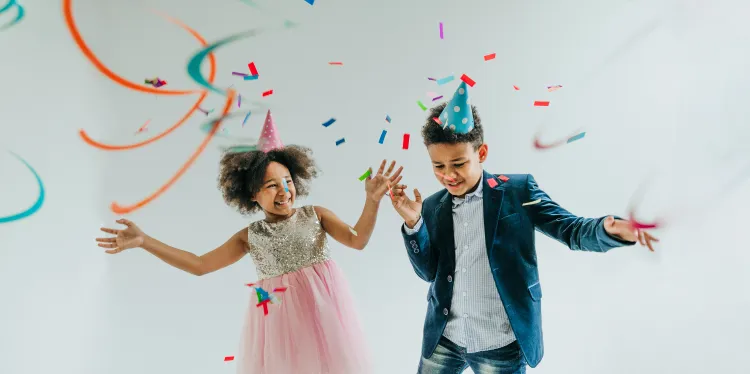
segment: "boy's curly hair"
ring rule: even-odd
[[[226,203],[231,207],[235,208],[242,214],[251,214],[261,210],[260,204],[251,200],[259,191],[264,184],[264,178],[268,165],[272,162],[278,162],[289,169],[296,191],[296,196],[300,197],[307,196],[310,181],[318,175],[318,169],[312,157],[312,152],[310,148],[295,145],[291,145],[278,149],[272,150],[267,153],[258,150],[246,152],[234,153],[230,151],[225,152],[220,162],[220,170],[218,180],[218,186]]]
[[[422,135],[425,146],[443,143],[453,144],[462,143],[471,143],[475,151],[484,143],[483,130],[481,119],[475,106],[471,106],[472,113],[474,120],[474,127],[468,134],[460,134],[452,131],[446,127],[445,129],[439,124],[435,122],[433,118],[438,118],[448,103],[442,103],[430,109],[430,112],[425,124],[422,128]]]

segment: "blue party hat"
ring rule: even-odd
[[[468,87],[466,83],[462,82],[459,86],[450,102],[446,106],[439,116],[440,122],[444,128],[448,128],[456,133],[465,134],[471,131],[474,127],[474,120],[469,99]]]

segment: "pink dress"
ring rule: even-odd
[[[282,303],[267,303],[268,314],[264,315],[263,306],[257,306],[258,298],[253,290],[242,336],[242,342],[237,361],[239,374],[363,374],[371,373],[369,356],[347,283],[342,272],[331,258],[326,236],[312,205],[299,208],[289,219],[273,223],[258,221],[249,224],[248,250],[256,266],[259,279],[255,285],[270,293],[276,288],[286,287],[286,291],[272,294]]]

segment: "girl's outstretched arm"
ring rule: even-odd
[[[217,248],[201,256],[172,247],[153,238],[147,236],[144,240],[142,248],[159,258],[170,265],[197,276],[201,276],[210,273],[228,266],[237,262],[246,254],[248,229],[244,228],[235,234],[223,244]]]
[[[363,211],[357,223],[353,228],[344,222],[330,210],[320,206],[315,206],[314,208],[320,220],[324,230],[334,239],[340,243],[348,247],[360,250],[364,249],[368,242],[374,230],[379,206],[379,202],[368,199],[365,204]]]

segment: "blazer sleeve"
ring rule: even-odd
[[[437,270],[438,256],[438,251],[431,247],[429,235],[424,218],[422,216],[413,229],[408,229],[404,223],[402,226],[401,231],[410,261],[415,272],[420,278],[428,282],[432,282],[435,278]]]
[[[527,213],[537,230],[550,237],[566,245],[572,250],[599,252],[606,252],[614,248],[635,244],[635,242],[624,241],[608,234],[604,228],[604,221],[606,217],[594,218],[585,218],[574,215],[553,201],[545,192],[540,189],[532,175],[528,175],[526,183],[529,201],[535,203],[525,206]],[[617,220],[622,218],[614,216]]]

